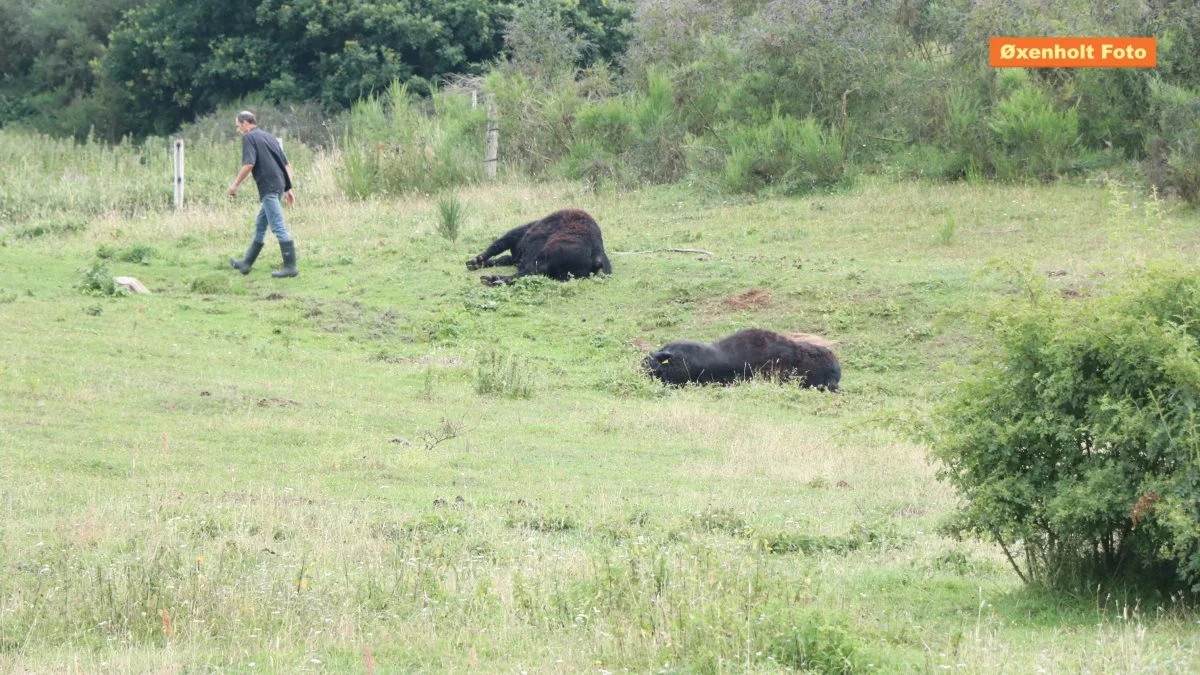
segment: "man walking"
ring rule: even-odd
[[[295,200],[292,190],[292,169],[277,139],[270,134],[258,128],[254,114],[247,110],[237,114],[236,124],[243,141],[242,167],[227,192],[232,196],[236,196],[239,186],[249,174],[253,175],[260,197],[260,208],[255,221],[254,237],[242,260],[230,259],[231,265],[243,274],[248,274],[263,247],[266,231],[269,227],[279,243],[283,260],[283,268],[271,274],[277,278],[297,276],[295,245],[286,227],[280,201],[281,197],[289,206],[294,204]]]

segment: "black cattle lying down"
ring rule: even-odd
[[[740,331],[709,344],[687,341],[672,342],[647,357],[642,363],[649,375],[671,385],[683,384],[687,382],[728,384],[736,380],[775,376],[784,381],[802,377],[802,386],[820,388],[833,392],[837,392],[841,373],[840,364],[828,341],[816,336],[804,334],[780,334],[766,330],[753,328]]]
[[[495,241],[482,253],[468,260],[466,264],[469,271],[487,267],[512,265],[518,267],[514,275],[483,275],[480,280],[486,285],[508,284],[518,277],[533,275],[544,275],[560,281],[591,276],[596,273],[612,274],[611,264],[606,254],[599,225],[588,213],[573,208],[554,212],[539,220],[514,228]],[[493,257],[510,250],[510,255]]]

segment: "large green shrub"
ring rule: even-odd
[[[1080,140],[1078,115],[1075,109],[1059,110],[1046,92],[1035,85],[1021,84],[1008,97],[998,102],[989,124],[997,151],[993,157],[997,174],[1003,178],[1055,178],[1061,175],[1077,157],[1077,148]]]
[[[813,119],[801,120],[777,114],[764,124],[730,126],[723,134],[728,146],[724,171],[725,187],[734,192],[756,192],[767,189],[787,194],[800,193],[841,184],[847,180],[843,154],[842,139],[836,130],[824,128]]]
[[[619,98],[610,98],[579,108],[570,136],[571,149],[563,161],[562,172],[570,178],[581,178],[594,182],[604,179],[614,179],[629,185],[675,182],[681,178],[686,167],[685,143],[686,129],[674,103],[674,93],[670,80],[652,69],[648,74],[645,91],[635,91]]]
[[[551,83],[535,79],[517,70],[506,68],[496,68],[484,79],[483,88],[493,99],[498,118],[501,168],[519,171],[538,178],[570,151],[572,130],[578,110],[584,105],[586,98],[577,81],[570,77],[563,76]]]
[[[992,165],[992,149],[985,112],[985,104],[969,90],[962,88],[953,88],[947,92],[939,141],[949,156],[948,169],[944,176],[948,178],[977,177],[990,173]]]
[[[1118,158],[1139,156],[1143,151],[1148,124],[1146,115],[1149,77],[1143,69],[1077,69],[1068,87],[1067,98],[1077,97],[1079,128],[1083,146],[1109,153]]]
[[[1150,116],[1154,130],[1147,142],[1147,158],[1150,164],[1149,179],[1157,186],[1173,188],[1193,206],[1200,207],[1200,90],[1168,84],[1157,78],[1150,83]]]
[[[999,544],[1024,580],[1056,587],[1081,588],[1103,582],[1126,582],[1167,591],[1183,586],[1200,592],[1200,437],[1197,414],[1200,403],[1200,275],[1192,270],[1150,272],[1120,293],[1092,301],[1067,301],[1033,291],[1033,300],[999,313],[992,326],[999,348],[985,358],[940,408],[932,437],[933,455],[941,462],[940,477],[957,487],[964,501],[947,528],[958,535],[973,535]]]

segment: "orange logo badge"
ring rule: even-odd
[[[989,43],[989,66],[997,68],[1156,68],[1156,38],[1150,37],[991,37]]]

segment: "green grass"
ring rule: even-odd
[[[754,672],[786,670],[916,672],[1183,672],[1200,668],[1198,615],[1181,601],[1055,597],[1022,588],[997,549],[939,537],[936,526],[957,499],[903,429],[922,419],[982,329],[973,322],[981,306],[1020,295],[1019,268],[1071,294],[1101,293],[1130,267],[1165,259],[1193,262],[1200,240],[1195,213],[1088,186],[1012,187],[866,182],[834,196],[727,201],[675,188],[600,195],[572,185],[475,187],[459,192],[473,215],[453,245],[438,235],[436,201],[304,199],[286,215],[298,243],[300,277],[271,279],[280,254],[271,240],[248,278],[229,269],[226,259],[243,251],[255,205],[247,198],[145,217],[106,212],[34,237],[20,235],[26,224],[0,223],[0,670],[50,672],[221,670],[265,672],[517,671]],[[845,371],[837,396],[766,383],[669,391],[636,372],[642,348],[681,338],[709,340],[748,326],[823,334],[837,343]],[[463,262],[508,228],[565,206],[585,208],[600,221],[615,271],[608,279],[485,288]],[[87,296],[76,285],[99,259],[113,273],[137,276],[153,295]],[[715,254],[618,253],[670,247],[703,248]],[[297,184],[323,181],[315,161]]]

